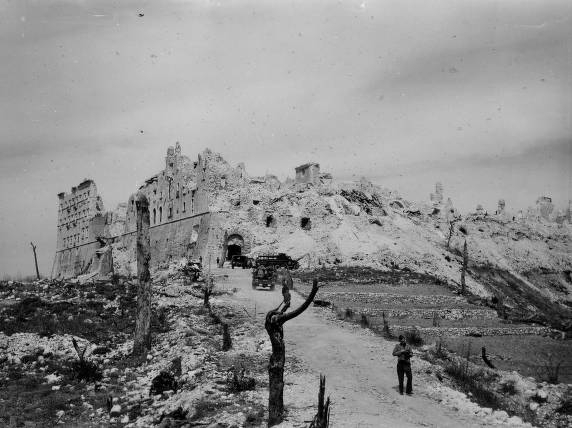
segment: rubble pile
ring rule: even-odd
[[[224,286],[224,277],[218,277],[220,284],[211,297],[211,304],[220,319],[229,323],[233,340],[233,349],[222,352],[221,326],[214,323],[202,300],[181,274],[180,262],[153,273],[154,278],[164,278],[155,289],[152,324],[153,350],[141,360],[131,356],[136,298],[135,290],[125,278],[117,279],[117,283],[100,281],[81,285],[60,281],[41,281],[30,284],[2,282],[0,289],[3,304],[0,309],[0,425],[29,426],[84,425],[105,426],[178,426],[183,422],[208,426],[258,426],[263,422],[265,397],[262,387],[265,383],[267,356],[270,346],[265,332],[246,314],[219,302],[217,295],[233,292]],[[87,363],[84,367],[93,367],[94,376],[78,376],[79,356],[74,347],[73,340]],[[42,326],[48,318],[53,320],[52,327],[46,331]]]

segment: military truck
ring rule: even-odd
[[[258,264],[253,267],[252,273],[252,289],[256,289],[259,287],[270,289],[271,291],[274,290],[277,279],[277,271],[275,267],[270,265],[266,266],[262,264]]]
[[[279,253],[275,255],[262,255],[257,257],[255,261],[255,266],[272,266],[277,269],[277,268],[284,267],[290,270],[294,270],[299,268],[299,264],[298,260],[292,258],[284,253]]]

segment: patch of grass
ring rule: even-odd
[[[475,370],[470,367],[468,359],[455,358],[445,364],[445,371],[455,382],[460,388],[464,392],[471,395],[472,399],[482,406],[490,407],[494,409],[501,409],[503,404],[501,398],[491,390],[489,385],[495,378],[495,376],[481,369]]]
[[[194,404],[194,408],[195,412],[191,418],[192,421],[196,420],[201,419],[214,414],[218,412],[222,408],[229,406],[231,403],[219,400],[214,400],[207,397],[203,397]]]
[[[292,276],[303,282],[311,282],[316,277],[320,283],[338,282],[368,284],[389,284],[393,285],[410,284],[432,284],[441,285],[442,281],[440,279],[428,274],[408,271],[407,269],[399,270],[399,267],[391,271],[387,271],[365,266],[338,266],[333,266],[301,271],[302,270],[293,271]]]
[[[243,367],[234,367],[228,372],[227,383],[228,387],[231,392],[240,392],[250,390],[255,390],[256,382],[254,378],[246,375],[246,369]]]
[[[566,415],[572,415],[572,388],[568,388],[563,396],[562,400],[559,407],[556,410],[558,413]]]
[[[98,381],[102,379],[102,374],[101,370],[98,365],[91,361],[85,360],[71,362],[69,367],[70,369],[71,378],[79,381],[84,380],[87,382],[94,382]]]
[[[539,378],[544,380],[549,383],[554,384],[559,384],[559,377],[560,369],[562,364],[562,360],[556,361],[553,355],[549,355],[547,359],[543,365],[539,369]]]
[[[500,385],[500,392],[507,395],[515,395],[518,391],[516,387],[516,380],[512,379],[508,379]]]

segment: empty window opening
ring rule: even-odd
[[[311,228],[311,222],[310,218],[306,217],[302,217],[300,223],[301,228],[305,230],[310,230]]]
[[[184,200],[183,205],[183,212],[186,212],[186,203]]]
[[[160,207],[159,210],[159,222],[162,222],[162,207]]]
[[[253,200],[252,203],[253,201],[253,205],[257,205],[261,202],[258,200]]]
[[[276,225],[276,220],[272,215],[268,215],[266,218],[266,227],[275,227]]]
[[[153,223],[156,224],[156,210],[154,207],[153,212]]]

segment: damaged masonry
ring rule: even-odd
[[[406,216],[414,220],[420,216],[446,222],[459,215],[451,200],[444,197],[443,185],[438,182],[428,204],[414,204],[401,198],[397,193],[373,184],[364,178],[355,183],[338,183],[327,173],[320,172],[319,164],[311,162],[295,168],[295,178],[281,182],[276,176],[250,177],[242,163],[233,168],[218,154],[206,149],[193,160],[183,154],[178,143],[166,150],[165,169],[145,180],[139,190],[149,199],[151,250],[153,266],[183,257],[207,261],[227,260],[234,255],[254,256],[282,252],[301,260],[304,266],[312,267],[349,262],[385,265],[410,263],[387,248],[387,235],[392,233],[393,222],[384,222],[384,217]],[[86,179],[68,193],[59,193],[57,247],[52,276],[58,278],[81,276],[104,277],[110,273],[131,274],[136,271],[135,256],[135,194],[113,211],[105,211],[94,181]],[[542,197],[535,209],[530,209],[526,216],[509,214],[504,203],[494,216],[500,221],[531,221],[570,222],[570,212],[554,215],[547,207],[549,198]],[[444,278],[456,278],[457,272],[432,272]],[[479,208],[476,213],[468,215],[477,218],[489,215]],[[372,232],[364,237],[360,232],[372,227]]]

